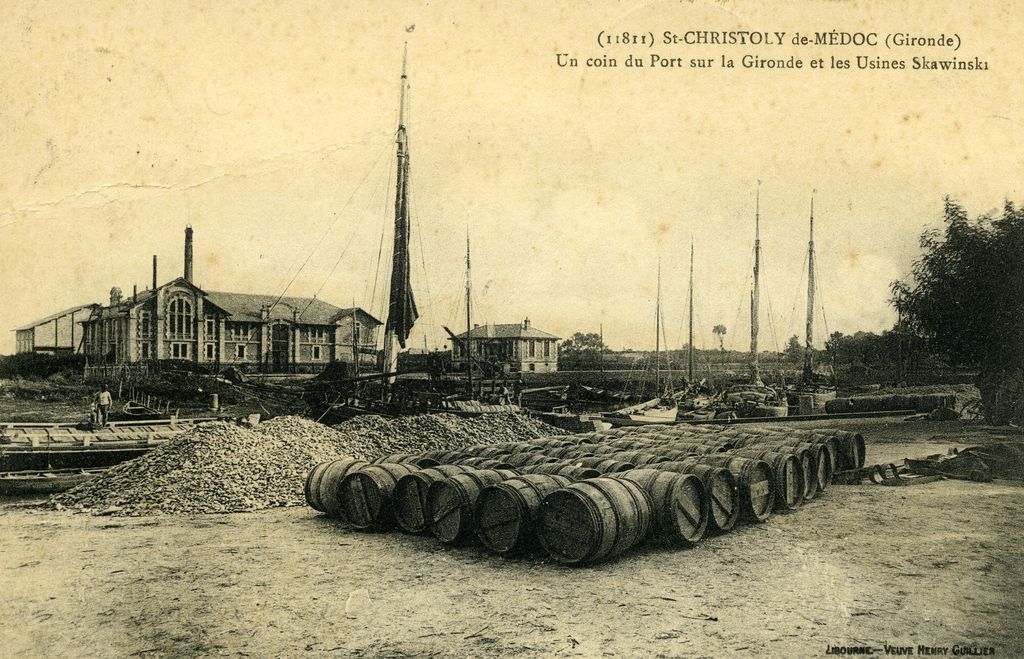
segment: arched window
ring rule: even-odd
[[[193,315],[191,302],[185,298],[179,297],[171,301],[169,307],[169,334],[178,337],[191,337],[193,332],[192,316]]]

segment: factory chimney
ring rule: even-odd
[[[193,232],[191,225],[187,225],[185,231],[184,260],[184,279],[191,284],[193,280]]]
[[[152,289],[155,291],[157,287],[157,255],[154,254],[152,258]]]

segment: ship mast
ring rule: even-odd
[[[656,363],[655,367],[656,379],[656,384],[655,395],[660,397],[661,393],[660,378],[660,333],[661,311],[661,272],[660,259],[659,257],[657,275],[656,306]]]
[[[403,57],[400,92],[399,120],[396,136],[397,165],[396,170],[395,220],[392,267],[388,314],[385,327],[384,348],[384,372],[390,374],[387,379],[388,384],[394,384],[399,349],[403,348],[418,314],[410,283],[410,230],[408,197],[409,167],[408,139],[405,122],[405,98],[408,85],[406,71],[407,47]]]
[[[808,248],[808,282],[806,328],[806,340],[803,373],[803,379],[806,384],[810,384],[813,379],[813,333],[814,311],[815,281],[815,264],[813,200],[812,195],[810,211],[810,230]]]
[[[688,296],[689,310],[688,353],[688,384],[692,387],[694,380],[694,367],[693,324],[693,270],[694,248],[693,242],[691,238],[690,270],[689,273],[689,294]]]
[[[761,251],[759,224],[759,195],[760,181],[758,181],[755,218],[755,248],[753,272],[753,287],[751,297],[751,373],[752,383],[756,385],[763,385],[759,372],[758,349],[759,315],[759,297],[760,291],[759,282]]]
[[[472,342],[471,331],[471,272],[470,249],[470,239],[467,233],[466,246],[466,345],[466,357],[469,395],[472,400],[473,394],[473,367],[471,353]]]

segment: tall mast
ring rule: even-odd
[[[695,377],[694,373],[693,318],[693,274],[694,246],[691,238],[690,270],[689,275],[689,317],[688,348],[688,383],[692,386]]]
[[[660,306],[661,302],[661,286],[660,263],[660,258],[659,256],[657,274],[656,305],[656,388],[656,396],[660,396],[660,332],[661,310]]]
[[[759,371],[758,350],[759,315],[759,281],[761,250],[759,226],[759,197],[760,181],[758,181],[755,218],[755,249],[753,273],[753,288],[751,296],[751,359],[752,383],[758,385],[762,384]]]
[[[411,287],[409,250],[410,242],[410,231],[408,195],[409,169],[409,159],[408,140],[405,122],[405,98],[408,85],[406,72],[407,48],[404,53],[400,86],[400,107],[396,141],[397,164],[396,171],[395,220],[392,267],[388,313],[386,321],[384,351],[385,360],[384,367],[386,373],[396,373],[399,347],[403,348],[418,314]],[[395,378],[392,374],[387,381],[393,383]]]
[[[468,383],[468,388],[471,399],[473,395],[473,368],[471,354],[472,343],[471,336],[471,272],[470,249],[470,239],[467,232],[466,247],[466,352]]]
[[[815,264],[813,200],[812,195],[810,211],[810,230],[808,248],[808,281],[805,354],[804,358],[803,377],[805,383],[810,383],[813,378],[813,331],[815,284]]]

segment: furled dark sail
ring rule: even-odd
[[[388,315],[385,330],[386,334],[394,336],[402,348],[406,348],[406,340],[418,316],[418,312],[413,295],[410,277],[410,230],[408,197],[409,155],[404,115],[406,80],[405,64],[403,60],[402,82],[399,123],[396,140],[397,146],[397,168],[393,257]]]

